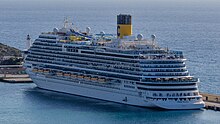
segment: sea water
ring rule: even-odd
[[[137,107],[110,102],[82,97],[66,94],[49,91],[44,90],[36,88],[36,84],[12,84],[4,83],[0,82],[0,123],[3,124],[135,124],[142,124],[146,123],[155,124],[153,123],[164,124],[216,124],[220,123],[220,112],[216,112],[212,110],[184,110],[172,111],[158,110],[146,108]]]
[[[98,33],[102,31],[106,33],[111,33],[116,34],[116,15],[121,13],[132,14],[133,34],[136,35],[142,33],[148,40],[152,34],[156,34],[156,40],[159,45],[170,49],[183,51],[187,61],[187,67],[191,75],[200,78],[201,83],[199,85],[200,91],[209,93],[220,94],[220,30],[220,3],[216,0],[197,0],[191,1],[189,0],[176,2],[172,0],[163,1],[161,0],[150,1],[138,0],[134,1],[130,0],[125,0],[119,1],[115,0],[111,1],[91,0],[92,1],[68,0],[63,1],[59,0],[32,0],[31,2],[27,0],[10,0],[6,1],[1,1],[0,8],[0,42],[20,49],[25,49],[25,43],[26,35],[30,34],[32,40],[36,39],[41,32],[52,31],[54,27],[62,28],[64,17],[68,17],[74,28],[84,31],[86,27],[91,27],[93,33]],[[143,108],[139,108],[107,102],[46,91],[40,90],[33,84],[7,84],[1,83],[0,86],[0,123],[68,123],[148,123],[175,123],[179,122],[184,123],[215,123],[219,122],[219,112],[209,111],[160,111]]]

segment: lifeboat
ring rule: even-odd
[[[70,74],[69,73],[65,73],[64,76],[70,76]]]
[[[156,78],[156,81],[161,81],[161,79],[160,78]]]
[[[82,39],[79,37],[75,36],[71,36],[69,37],[71,41],[80,41]]]
[[[60,42],[64,42],[65,43],[69,41],[70,40],[60,40]]]
[[[178,79],[177,78],[173,78],[172,81],[178,81]]]
[[[32,72],[38,72],[38,69],[33,69]]]
[[[163,80],[168,81],[169,81],[169,78],[166,78]]]
[[[38,69],[38,72],[42,73],[43,71],[43,69]]]
[[[61,72],[57,72],[56,75],[59,76],[63,76],[63,73]]]
[[[71,74],[71,77],[76,78],[78,76],[75,74]]]
[[[91,80],[96,81],[99,79],[94,77],[92,78],[91,79]]]
[[[49,73],[49,70],[45,70],[42,72],[46,73]]]
[[[100,78],[97,80],[101,83],[104,83],[105,81],[105,79],[104,78]]]
[[[83,77],[88,80],[92,79],[88,76]]]
[[[76,76],[79,78],[83,78],[85,76],[80,75]]]

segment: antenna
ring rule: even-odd
[[[152,45],[156,45],[155,41],[156,42],[155,40],[156,38],[156,35],[153,34],[152,36],[151,34],[152,41]]]
[[[69,20],[68,17],[65,17],[64,20],[64,28],[68,28],[69,24],[70,24],[68,20]],[[71,22],[71,24],[72,24],[72,23]]]
[[[67,26],[68,21],[67,18],[64,18],[64,28],[68,27]]]
[[[156,35],[152,34],[154,35],[151,35],[152,41],[154,42],[156,38]]]

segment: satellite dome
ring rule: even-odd
[[[89,34],[91,30],[91,28],[89,27],[86,28],[86,33]]]
[[[154,35],[151,35],[152,40],[154,41],[156,39],[156,35],[152,34]]]
[[[138,41],[141,41],[143,37],[143,35],[142,34],[138,34],[137,37]]]
[[[102,31],[100,32],[101,36],[104,36],[106,34],[104,33],[106,32]]]
[[[60,30],[58,28],[54,28],[53,31],[55,33],[56,33]]]

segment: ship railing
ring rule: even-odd
[[[187,72],[167,72],[169,73],[161,72],[151,72],[147,73],[142,73],[143,76],[161,76],[165,77],[170,76],[189,76],[189,73]]]
[[[186,70],[184,71],[157,71],[159,70],[152,71],[154,70],[150,71],[144,71],[143,69],[142,73],[143,75],[150,76],[152,75],[157,76],[186,76],[190,73]]]
[[[90,56],[90,57],[94,56],[96,58],[104,58],[109,60],[113,60],[114,59],[118,61],[129,62],[134,62],[132,61],[138,62],[138,60],[130,58],[115,57],[112,57],[100,55],[95,54],[97,55],[93,54],[95,55],[83,53],[82,55],[86,56]],[[51,53],[63,54],[67,54],[65,53],[62,53],[62,50],[58,51],[43,49],[32,49],[35,51],[39,51]],[[70,53],[70,51],[68,54],[73,54],[74,56],[74,53]]]
[[[185,66],[185,64],[174,64],[176,65],[172,64],[159,64],[161,65],[155,64],[141,64],[140,63],[141,67],[146,68],[184,68]]]
[[[153,98],[183,98],[196,97],[200,97],[198,92],[183,92],[185,93],[181,92],[175,93],[177,92],[169,93],[171,92],[167,93],[149,93],[152,94],[147,96],[151,96]]]
[[[57,71],[57,73],[62,73],[62,76],[65,77],[69,78],[70,77],[77,78],[79,80],[85,80],[98,81],[103,83],[103,82],[107,83],[109,80],[109,78],[108,77],[100,76],[94,76],[89,74],[85,75],[87,74],[74,74],[68,71]],[[59,75],[60,77],[60,74]]]
[[[49,71],[48,75],[54,75],[61,76],[67,78],[73,78],[79,80],[89,80],[95,82],[108,83],[112,81],[114,79],[112,78],[111,78],[104,76],[89,74],[85,74],[79,73],[81,74],[77,73],[73,73],[69,71],[65,71],[54,69],[45,69]]]
[[[153,101],[172,101],[180,103],[186,103],[198,101],[201,101],[201,98],[194,97],[184,98],[157,98],[147,97],[145,98]]]
[[[121,89],[119,87],[114,85],[110,85],[109,83],[99,83],[98,81],[94,81],[90,82],[87,81],[82,78],[70,78],[55,76],[48,76],[46,77],[60,79],[73,82],[76,83],[85,84],[95,86],[103,87],[115,89]]]
[[[186,78],[159,78],[147,79],[143,79],[140,81],[145,82],[164,82],[162,83],[169,82],[197,82],[200,80],[197,78],[188,77]]]
[[[37,42],[33,44],[35,45],[31,47],[34,48],[40,48],[44,49],[53,48],[56,50],[57,48],[60,49],[62,48],[60,47],[62,46],[48,43],[41,43]]]
[[[175,69],[140,69],[144,72],[185,72],[188,70],[184,69],[179,69],[173,68]]]
[[[184,59],[184,57],[180,55],[176,56],[178,55],[167,55],[164,57],[163,55],[161,58],[161,55],[150,56],[140,55],[140,58],[150,59],[154,60],[155,59],[162,59],[166,60],[167,59],[168,60],[173,59],[177,60],[175,59],[182,59],[180,60]],[[61,40],[58,42],[69,43],[78,43],[76,42],[78,41],[72,42],[70,41],[72,40]],[[77,42],[81,43],[85,43],[81,41],[80,41]]]
[[[109,60],[100,59],[92,58],[81,57],[73,56],[59,55],[53,56],[55,55],[50,55],[46,53],[36,52],[38,51],[31,51],[34,53],[38,55],[42,55],[54,57],[65,57],[71,59],[78,59],[86,61],[87,60],[88,61],[89,60],[94,61],[98,63],[102,63],[104,62],[107,64],[105,65],[117,64],[117,62]],[[134,68],[139,68],[139,64],[134,64],[133,62],[133,64],[125,62],[120,62],[123,63],[119,65],[125,65],[124,63],[128,64],[127,65],[128,66],[132,66]]]
[[[43,32],[40,34],[50,34],[55,35],[57,33],[53,32]]]
[[[141,59],[154,60],[187,60],[182,56],[184,55],[171,55],[173,54],[169,55],[170,54],[166,55],[168,54],[158,55],[149,55],[139,54],[139,58]]]

